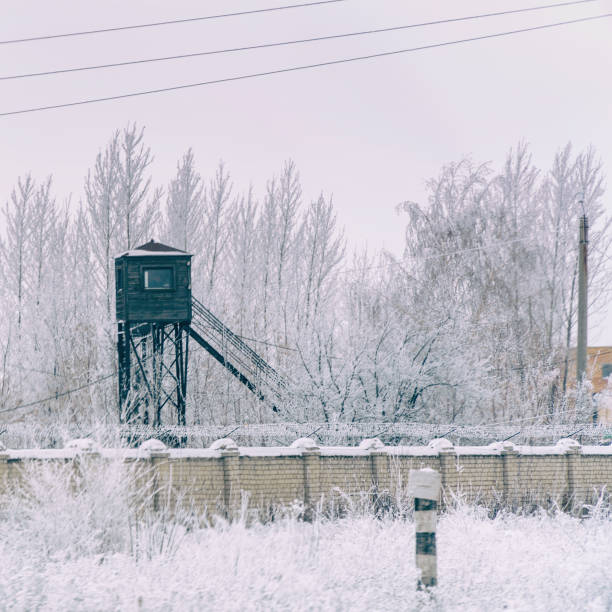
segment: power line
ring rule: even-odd
[[[5,413],[34,406],[42,403],[60,398],[92,386],[117,375],[114,371],[113,373],[107,374],[101,377],[78,387],[55,394],[51,396],[9,408],[1,409],[0,413]]]
[[[420,51],[494,38],[535,31],[611,17],[612,13],[607,13],[594,16],[524,28],[491,34],[397,50],[322,62],[267,71],[180,85],[97,98],[93,98],[58,104],[22,109],[0,113],[0,117],[85,105],[94,103],[111,101],[167,92],[249,79],[330,66]]]
[[[51,396],[32,401],[27,403],[0,410],[0,414],[30,407],[61,398],[95,385],[108,379],[117,376],[118,372],[112,372],[75,388],[56,393]],[[252,341],[289,350],[297,350],[272,344],[264,341],[260,341],[249,338],[244,338]],[[154,355],[150,355],[142,360],[144,363],[152,359]],[[197,346],[191,350],[198,350],[203,347]]]
[[[56,393],[51,396],[46,397],[13,407],[0,410],[0,414],[30,407],[67,396],[97,384],[113,377],[117,376],[117,372],[112,372],[75,388]],[[236,334],[239,338],[272,347],[295,352],[299,352],[298,349],[280,345]],[[551,361],[548,366],[563,365],[566,361],[570,362],[575,361],[575,357],[568,356],[560,359]],[[601,357],[612,353],[612,349],[599,352],[594,357]],[[524,366],[507,368],[513,371],[528,369],[534,366]],[[153,356],[144,357],[143,362],[149,361]],[[52,375],[51,373],[38,370],[35,370],[41,373]],[[521,420],[515,420],[507,423],[517,423]],[[199,350],[201,346],[196,346],[193,350]],[[428,331],[425,328],[414,331]],[[340,359],[340,358],[332,356],[333,359]],[[500,371],[500,368],[496,368],[495,371]],[[492,423],[496,425],[502,423]],[[530,417],[533,418],[541,418],[539,417]]]
[[[9,363],[5,365],[6,368],[25,371],[41,374],[53,377],[64,378],[69,378],[70,376],[68,375],[56,373],[45,370],[38,369],[32,368],[28,368],[22,365],[12,364]]]
[[[117,376],[117,372],[112,372],[80,386],[54,394],[50,396],[8,408],[0,410],[0,414],[14,411],[30,407],[67,396],[95,385],[106,380]],[[239,336],[240,338],[286,350],[297,351],[297,349],[282,346],[250,338]],[[492,423],[486,425],[497,425],[506,423],[511,424],[533,419],[549,417],[551,415],[540,415],[538,416],[504,422]],[[612,353],[612,350],[597,353],[597,358]],[[565,359],[551,362],[549,365],[554,365],[564,363]],[[573,410],[556,411],[553,416]],[[526,369],[527,365],[520,368],[509,368],[513,370]],[[570,357],[567,361],[573,361],[576,359]],[[144,361],[153,358],[148,356]],[[368,387],[369,390],[374,387]],[[197,349],[201,347],[194,347]]]
[[[297,352],[299,351],[297,349],[286,346],[275,344],[268,341],[254,339],[249,337],[242,336],[238,334],[235,334],[238,338],[259,344],[288,351]]]
[[[557,416],[563,414],[571,413],[576,411],[575,407],[556,411],[554,413],[550,414],[547,413],[535,416],[518,419],[482,424],[482,425],[476,424],[478,425],[464,426],[467,427],[483,427],[485,428],[494,426],[505,425],[513,425],[539,419],[545,419]],[[557,425],[548,425],[544,424],[544,425],[553,427]]]
[[[587,3],[596,0],[579,0],[575,1],[489,13],[412,24],[396,26],[323,36],[229,48],[150,58],[60,69],[14,75],[2,76],[0,80],[11,80],[95,70],[113,68],[198,57],[263,49],[352,37],[376,34],[450,23],[514,14]]]
[[[147,28],[209,20],[279,11],[290,9],[301,8],[323,5],[348,1],[346,0],[319,0],[319,1],[272,7],[236,12],[204,16],[131,25],[80,31],[15,39],[1,40],[0,45],[5,44],[11,44],[80,36]]]

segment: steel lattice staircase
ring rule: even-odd
[[[261,400],[270,403],[274,412],[279,412],[277,405],[287,397],[287,383],[274,369],[239,337],[226,326],[197,299],[192,297],[192,320],[188,332],[192,338]]]

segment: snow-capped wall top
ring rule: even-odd
[[[427,446],[385,446],[376,439],[365,439],[359,447],[339,446],[320,446],[310,438],[299,438],[289,446],[277,447],[239,447],[233,439],[225,437],[213,442],[209,448],[167,448],[161,441],[154,439],[147,440],[138,448],[103,448],[91,439],[70,440],[63,449],[5,449],[0,448],[3,460],[46,459],[70,459],[82,453],[96,454],[104,458],[121,459],[149,459],[155,452],[162,453],[170,459],[196,458],[219,459],[221,451],[230,451],[241,456],[256,457],[292,457],[302,455],[304,451],[319,451],[322,457],[369,457],[373,449],[392,457],[435,457],[443,453],[454,453],[460,459],[465,456],[499,456],[504,451],[513,451],[520,456],[559,456],[568,453],[578,452],[586,456],[612,456],[612,446],[581,446],[574,440],[566,438],[561,440],[554,446],[518,446],[509,441],[497,442],[487,446],[452,446],[446,439],[435,439]]]
[[[305,450],[311,450],[319,448],[318,444],[311,438],[303,437],[296,440],[291,444],[291,448],[299,448]]]
[[[494,442],[488,445],[488,448],[498,451],[515,451],[517,447],[512,442],[508,441],[497,441],[499,442]]]
[[[65,446],[66,449],[73,450],[80,452],[91,453],[100,451],[98,445],[92,440],[88,438],[83,438],[79,439],[74,439],[67,442]]]
[[[367,450],[374,449],[381,449],[385,446],[380,439],[376,438],[369,438],[361,441],[358,448]]]
[[[438,451],[446,449],[452,449],[453,445],[450,441],[445,438],[438,438],[431,440],[427,447]]]
[[[230,438],[223,438],[213,442],[210,446],[210,450],[217,450],[221,451],[226,450],[238,450],[238,447],[234,440]]]
[[[145,451],[152,452],[163,452],[167,450],[167,448],[165,444],[159,440],[151,438],[144,442],[140,445],[140,449]]]
[[[242,456],[275,457],[300,455],[302,451],[319,449],[322,457],[328,456],[367,457],[372,449],[367,449],[356,447],[322,446],[290,447],[237,447],[233,441],[217,440],[209,449],[195,448],[165,449],[170,459],[191,458],[219,458],[219,451],[230,450],[237,452]],[[131,448],[99,449],[94,445],[91,450],[81,449],[76,446],[62,449],[7,449],[1,451],[11,459],[19,460],[28,459],[47,459],[60,458],[69,459],[80,453],[99,453],[103,458],[124,459],[145,459],[150,454],[141,448],[135,449]],[[441,452],[454,452],[459,456],[499,456],[502,449],[496,443],[489,446],[458,446],[450,448],[433,449],[428,446],[384,446],[378,450],[392,457],[435,457]],[[557,445],[553,446],[514,446],[514,450],[520,455],[527,456],[562,455],[569,451],[579,450],[586,456],[595,455],[599,456],[612,455],[612,446],[588,446]]]
[[[582,446],[575,440],[571,438],[562,438],[557,442],[556,446],[565,449],[578,449]]]

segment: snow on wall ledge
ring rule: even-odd
[[[556,445],[538,447],[516,446],[509,442],[499,442],[487,446],[455,447],[446,439],[435,439],[426,447],[385,446],[377,439],[364,440],[359,447],[319,447],[313,439],[301,438],[288,447],[238,447],[229,437],[214,442],[209,449],[168,449],[159,440],[148,440],[136,449],[104,449],[87,439],[70,441],[64,449],[0,450],[0,492],[5,493],[10,483],[19,480],[25,465],[47,461],[68,462],[120,460],[143,469],[148,488],[146,494],[155,507],[161,500],[176,500],[211,516],[222,512],[230,516],[239,510],[246,499],[251,508],[267,510],[272,507],[289,506],[297,502],[308,508],[338,496],[382,495],[401,496],[410,469],[431,468],[438,470],[442,479],[443,499],[450,494],[461,494],[467,501],[498,502],[502,500],[515,506],[527,503],[546,503],[552,500],[563,505],[588,503],[605,488],[612,489],[612,446],[582,446],[572,439],[562,439]]]

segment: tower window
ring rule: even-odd
[[[144,290],[171,290],[174,288],[173,269],[169,267],[144,268]]]
[[[608,363],[604,364],[602,364],[601,368],[602,374],[602,378],[606,378],[610,376],[612,373],[612,364]]]

